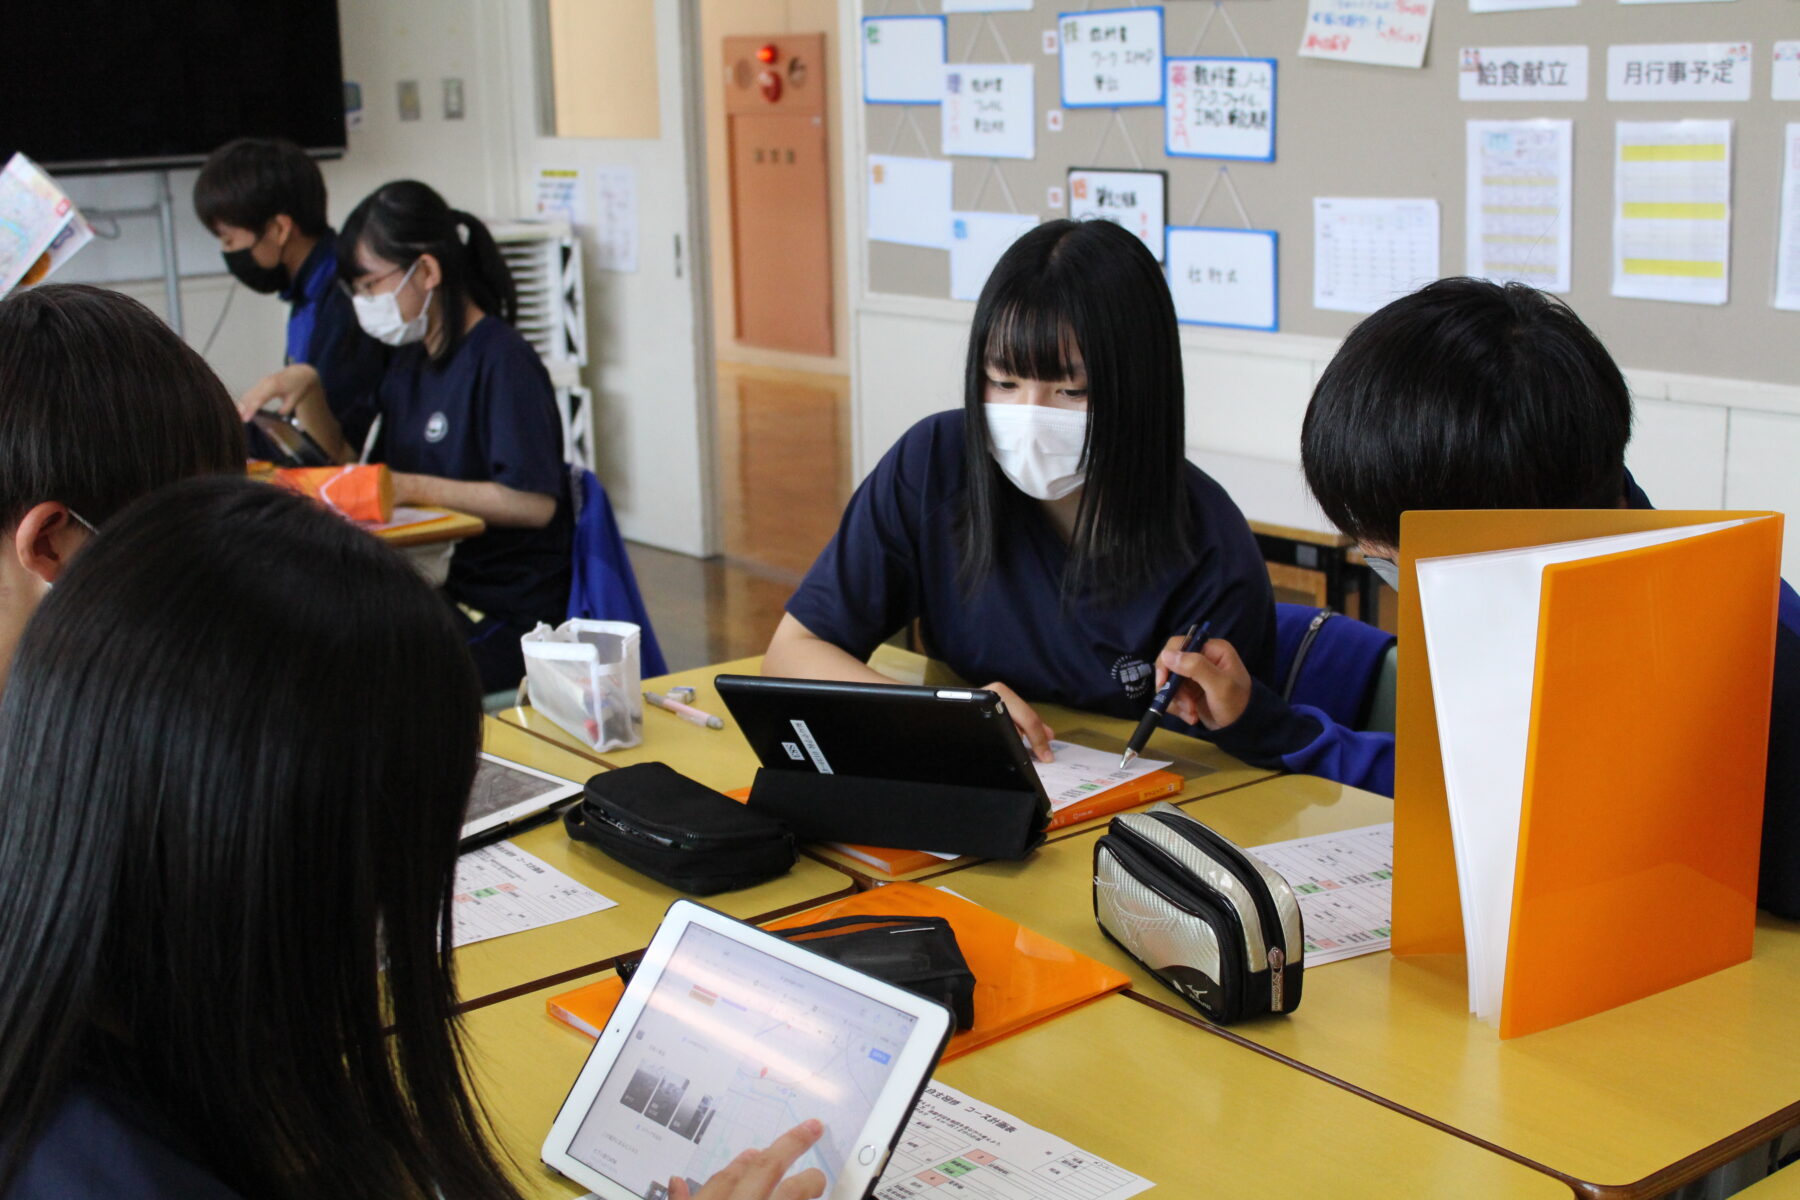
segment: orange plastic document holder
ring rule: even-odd
[[[766,924],[769,929],[792,928],[841,916],[940,916],[951,922],[960,948],[976,980],[974,1027],[952,1037],[943,1057],[946,1061],[1026,1028],[1106,994],[1126,988],[1129,977],[980,906],[935,888],[899,881]],[[615,975],[549,999],[548,1013],[591,1036],[597,1036],[622,995],[623,984]]]
[[[1693,538],[1548,566],[1543,572],[1537,650],[1500,1025],[1502,1038],[1549,1028],[1665,989],[1749,958],[1753,931],[1782,522],[1776,513],[1595,510],[1585,511],[1420,512],[1404,514],[1396,766],[1393,949],[1396,954],[1462,952],[1462,908],[1415,564],[1421,558],[1484,552],[1744,518],[1765,518]]]
[[[275,470],[275,483],[311,497],[326,507],[353,521],[381,524],[392,520],[393,496],[391,476],[383,463],[334,467],[283,468]]]

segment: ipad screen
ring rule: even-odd
[[[915,1017],[694,924],[686,929],[570,1145],[569,1155],[648,1200],[663,1200],[670,1177],[681,1174],[694,1190],[746,1148],[764,1146],[808,1117],[820,1119],[824,1135],[793,1169],[818,1166],[833,1185],[914,1026]]]

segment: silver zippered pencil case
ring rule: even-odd
[[[1094,847],[1094,912],[1102,932],[1209,1020],[1223,1025],[1266,1014],[1293,1012],[1301,1000],[1304,966],[1304,933],[1299,905],[1287,880],[1248,852],[1171,804],[1161,803],[1143,812],[1114,817]]]

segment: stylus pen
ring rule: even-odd
[[[1182,678],[1171,672],[1164,684],[1156,693],[1147,711],[1135,729],[1122,756],[1119,766],[1123,770],[1141,753],[1152,733],[1159,723]],[[1209,620],[1190,627],[1181,653],[1191,653],[1204,643],[1210,624]]]
[[[670,699],[663,695],[646,689],[643,693],[645,699],[655,706],[702,727],[716,730],[723,729],[724,723],[722,719],[686,704]]]

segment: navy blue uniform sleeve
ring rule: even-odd
[[[1305,705],[1288,706],[1272,688],[1254,680],[1250,703],[1237,721],[1210,733],[1215,745],[1253,765],[1320,776],[1341,783],[1389,796],[1393,794],[1394,764],[1394,734],[1354,730],[1338,724],[1322,710]]]
[[[890,449],[853,494],[834,537],[818,557],[785,608],[811,633],[864,661],[880,643],[919,615],[919,574],[918,525],[921,473],[929,469],[929,446],[916,428]]]
[[[314,323],[305,361],[317,369],[329,405],[352,449],[359,451],[379,407],[379,387],[387,365],[386,348],[365,334],[357,323],[349,298],[333,285],[315,304]]]
[[[564,487],[563,436],[552,387],[547,371],[531,346],[516,334],[501,340],[502,349],[487,362],[481,376],[482,394],[478,427],[489,479],[519,491],[561,497]]]

